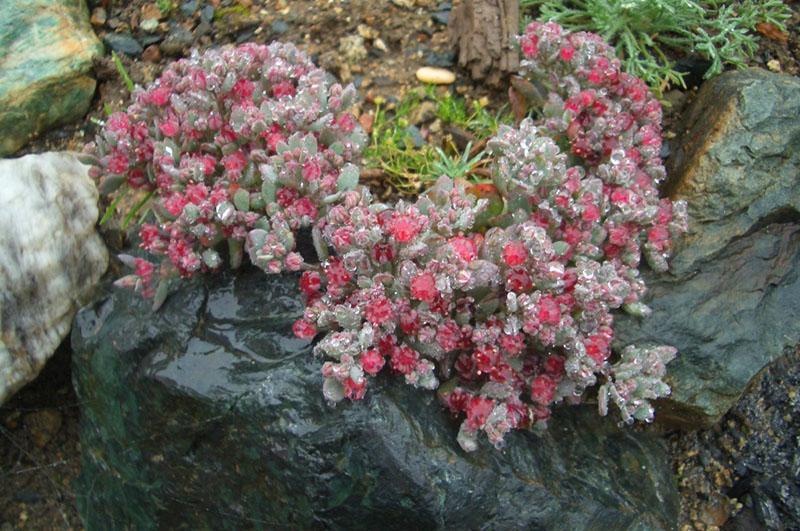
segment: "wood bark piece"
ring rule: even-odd
[[[482,80],[496,85],[508,74],[516,72],[519,66],[519,55],[515,42],[515,37],[519,31],[520,20],[519,15],[519,0],[463,0],[453,11],[448,28],[451,46],[458,46],[458,65],[467,69],[474,80]]]

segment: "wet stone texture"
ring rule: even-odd
[[[800,81],[795,77],[751,69],[724,74],[704,84],[685,118],[686,130],[668,163],[671,196],[687,200],[690,216],[690,232],[679,242],[668,274],[644,274],[649,290],[646,302],[654,309],[652,316],[644,320],[621,316],[616,322],[617,345],[655,343],[677,346],[678,358],[670,364],[668,379],[674,392],[670,400],[659,409],[658,418],[691,427],[709,426],[720,419],[739,398],[750,380],[764,367],[800,341],[800,119]]]
[[[82,473],[77,489],[79,510],[88,529],[155,528],[283,529],[287,528],[406,529],[462,528],[669,529],[677,519],[678,500],[663,442],[650,433],[618,428],[613,420],[600,419],[592,409],[562,408],[545,434],[517,433],[508,438],[508,447],[502,452],[485,445],[468,455],[456,445],[457,422],[436,403],[433,393],[416,390],[388,376],[370,389],[364,401],[328,406],[322,398],[321,361],[311,356],[309,343],[293,338],[290,325],[302,310],[294,278],[248,271],[236,277],[229,275],[187,283],[155,314],[134,294],[114,288],[78,315],[73,332],[74,382],[83,407],[81,425]]]
[[[33,137],[47,130],[81,118],[85,115],[91,103],[96,83],[91,74],[93,59],[101,56],[104,49],[90,27],[86,0],[1,0],[0,5],[0,100],[0,156],[6,156],[15,152]]]

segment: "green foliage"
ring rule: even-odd
[[[113,50],[111,56],[113,62],[129,93],[132,93],[134,89],[134,84],[127,71],[118,56]]]
[[[495,134],[500,124],[511,122],[510,114],[502,112],[493,114],[477,101],[467,104],[465,99],[448,93],[440,95],[432,85],[423,90],[411,91],[391,110],[381,103],[376,106],[369,146],[365,149],[364,156],[367,167],[380,169],[388,176],[390,185],[402,194],[417,194],[423,185],[434,182],[440,175],[445,174],[455,177],[469,178],[471,172],[483,157],[482,152],[470,158],[470,144],[462,155],[450,140],[444,148],[431,146],[428,142],[418,145],[410,128],[410,118],[423,102],[429,101],[435,104],[435,117],[445,126],[454,126],[474,136],[475,142],[479,142]]]
[[[785,32],[784,23],[792,13],[782,0],[743,0],[738,2],[681,0],[521,0],[521,8],[538,8],[538,19],[556,21],[569,30],[591,31],[599,34],[614,46],[627,72],[643,79],[658,93],[670,85],[685,86],[682,73],[678,72],[666,51],[670,49],[680,54],[699,54],[712,63],[704,75],[709,78],[722,72],[725,64],[742,68],[757,50],[757,38],[754,32],[758,23],[770,23]]]
[[[173,10],[175,6],[172,0],[156,0],[156,5],[163,15],[168,15]]]
[[[415,147],[414,140],[409,130],[408,114],[414,105],[418,105],[418,101],[406,97],[392,114],[380,104],[376,105],[369,147],[364,150],[364,157],[368,167],[381,169],[388,177],[391,185],[399,192],[405,194],[414,194],[420,190],[419,175],[428,174],[435,155],[430,146],[426,144],[420,147]]]
[[[234,4],[236,5],[220,8],[214,11],[214,20],[217,21],[223,20],[227,17],[241,17],[245,16],[249,14],[249,10],[241,4]]]
[[[436,153],[440,158],[431,165],[432,172],[436,176],[446,175],[454,179],[466,179],[471,172],[480,162],[485,156],[485,151],[481,151],[471,158],[472,144],[470,141],[464,151],[459,156],[453,157],[444,152],[441,148],[436,147]]]

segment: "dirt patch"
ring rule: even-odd
[[[64,345],[48,363],[40,376],[0,408],[0,529],[82,529],[75,505],[75,494],[72,484],[80,471],[79,408],[71,382],[70,352]]]

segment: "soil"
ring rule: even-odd
[[[452,3],[438,0],[174,0],[174,8],[163,17],[154,2],[141,1],[89,0],[94,29],[102,39],[114,34],[137,39],[144,49],[133,57],[119,54],[134,83],[146,84],[154,80],[168,62],[186,53],[190,49],[248,41],[266,43],[275,40],[292,41],[344,82],[353,82],[364,97],[355,112],[368,116],[377,99],[390,108],[409,90],[420,87],[414,75],[420,66],[432,65],[457,70],[457,82],[444,88],[473,100],[488,98],[494,110],[508,103],[505,88],[493,89],[469,80],[468,74],[455,68],[456,55],[449,46],[446,23]],[[799,353],[792,352],[761,377],[723,421],[710,430],[687,433],[667,433],[682,497],[681,529],[758,529],[768,523],[778,528],[800,528],[800,516],[797,478],[789,477],[800,465],[791,463],[798,439],[798,414]],[[0,531],[15,529],[81,529],[72,482],[80,472],[79,405],[70,382],[70,354],[67,340],[37,380],[23,389],[0,409]],[[86,120],[51,131],[21,150],[19,155],[50,150],[79,150],[96,132],[92,119],[102,120],[107,112],[124,109],[129,94],[111,59],[110,53],[96,63],[97,93]],[[787,2],[795,11],[788,34],[763,39],[752,65],[800,76],[800,1]],[[696,86],[684,91],[674,90],[666,94],[665,137],[670,140],[680,128],[680,111],[691,101]],[[379,189],[388,187],[377,174],[369,184]],[[775,481],[766,483],[761,479],[774,472]],[[425,140],[442,143],[442,137]],[[698,76],[689,85],[702,83]]]

